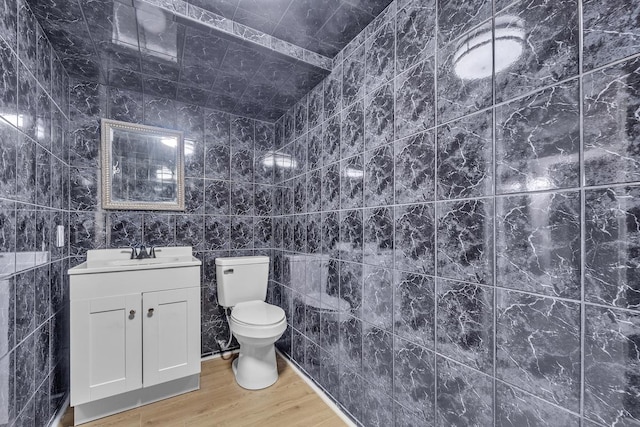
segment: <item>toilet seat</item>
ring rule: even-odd
[[[272,305],[259,300],[238,303],[233,309],[231,313],[231,319],[240,324],[259,326],[270,326],[281,322],[285,317],[285,313],[283,309],[277,306]]]
[[[258,300],[238,303],[232,310],[230,318],[230,323],[231,331],[240,342],[243,337],[257,339],[266,339],[272,337],[278,337],[285,331],[287,324],[285,314],[281,308]]]

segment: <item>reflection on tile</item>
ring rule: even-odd
[[[635,59],[595,72],[584,77],[583,81],[584,89],[584,169],[586,185],[598,185],[636,181],[640,181],[640,156],[635,147],[640,135],[640,131],[637,127],[637,118],[631,112],[640,109],[640,59]]]
[[[498,289],[497,293],[496,350],[496,368],[498,377],[509,383],[575,412],[579,408],[580,385],[580,304],[506,290]]]
[[[341,184],[340,193],[340,209],[346,209],[357,208],[362,207],[363,203],[364,179],[364,155],[357,155],[340,162],[340,180]]]
[[[586,320],[585,341],[585,416],[606,425],[630,425],[640,422],[640,415],[637,410],[640,400],[637,390],[640,371],[640,353],[638,349],[638,331],[640,327],[640,315],[633,313],[587,305],[585,316]]]
[[[539,92],[496,109],[496,192],[501,193],[532,191],[559,188],[576,187],[579,183],[579,90],[577,81],[571,81]]]
[[[640,261],[638,253],[638,239],[640,228],[638,217],[638,202],[640,195],[640,188],[633,187],[593,190],[585,191],[585,300],[592,302],[625,308],[640,309],[640,282],[638,276]]]
[[[580,255],[580,195],[576,192],[568,193],[544,193],[527,196],[500,197],[496,201],[496,252],[497,256],[496,271],[497,282],[499,286],[566,298],[579,299],[581,294]]]
[[[437,158],[438,164],[438,176],[437,185],[438,199],[453,199],[491,195],[493,190],[493,137],[492,113],[490,112],[480,113],[440,127],[437,134],[438,146]]]
[[[496,384],[496,426],[505,427],[519,427],[525,425],[530,426],[551,427],[560,425],[570,427],[578,427],[580,424],[580,420],[577,416],[507,385],[499,381]]]
[[[491,17],[492,11],[492,1],[488,0],[474,0],[470,1],[462,0],[445,0],[439,2],[437,11],[438,21],[438,41],[440,46],[450,42],[462,36],[471,29]]]
[[[377,327],[388,331],[392,331],[392,315],[393,275],[391,270],[365,265],[363,273],[364,278],[363,293],[363,320],[368,323]]]
[[[536,0],[528,2],[518,2],[496,16],[496,75],[495,79],[496,91],[496,102],[502,102],[543,87],[571,78],[578,74],[578,43],[579,37],[578,0],[564,0],[556,1]],[[521,53],[514,63],[506,67],[500,61],[513,61],[506,56],[501,60],[500,53],[512,49],[521,49]],[[524,31],[518,40],[520,46],[513,46],[507,37],[500,39],[501,34],[517,34]]]
[[[493,204],[488,200],[479,199],[466,201],[437,203],[437,220],[438,238],[437,247],[439,276],[483,284],[492,284],[493,272],[493,213]]]
[[[340,211],[340,259],[356,262],[362,262],[363,252],[363,214],[362,210],[350,210],[346,211]]]
[[[434,349],[435,321],[434,323],[435,311],[434,279],[428,276],[395,271],[394,284],[394,332],[401,337],[430,349]]]
[[[380,266],[389,267],[393,267],[394,231],[393,208],[375,208],[373,209],[365,209],[364,214],[364,250],[363,259],[365,263]]]
[[[486,287],[440,279],[437,286],[437,346],[438,352],[457,361],[489,374],[493,373],[493,288]]]
[[[438,356],[437,361],[437,396],[436,421],[438,426],[467,425],[487,426],[491,424],[493,420],[493,382],[491,378],[461,365]]]
[[[640,31],[637,25],[637,21],[640,14],[640,5],[623,0],[612,0],[605,3],[595,0],[585,0],[583,4],[584,24],[584,66],[586,70],[595,68],[637,53],[640,40]]]

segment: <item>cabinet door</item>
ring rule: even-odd
[[[70,324],[71,404],[76,405],[137,389],[142,386],[142,337],[141,294],[87,300],[71,301]]]
[[[200,288],[187,288],[174,290],[143,293],[143,307],[144,317],[143,324],[144,334],[143,363],[145,387],[195,374],[200,372]]]

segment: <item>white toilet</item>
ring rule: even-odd
[[[221,306],[232,309],[229,321],[230,328],[240,345],[239,357],[233,362],[233,370],[238,384],[243,388],[254,390],[269,387],[277,381],[278,375],[274,344],[286,330],[287,324],[284,309],[265,302],[267,289],[269,266],[269,257],[261,256],[216,258],[216,269],[218,301]]]

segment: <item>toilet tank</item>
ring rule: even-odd
[[[251,256],[247,257],[219,257],[215,258],[218,302],[222,307],[232,307],[241,302],[256,300],[264,301],[266,297],[268,280],[269,266],[269,257],[263,256]]]

